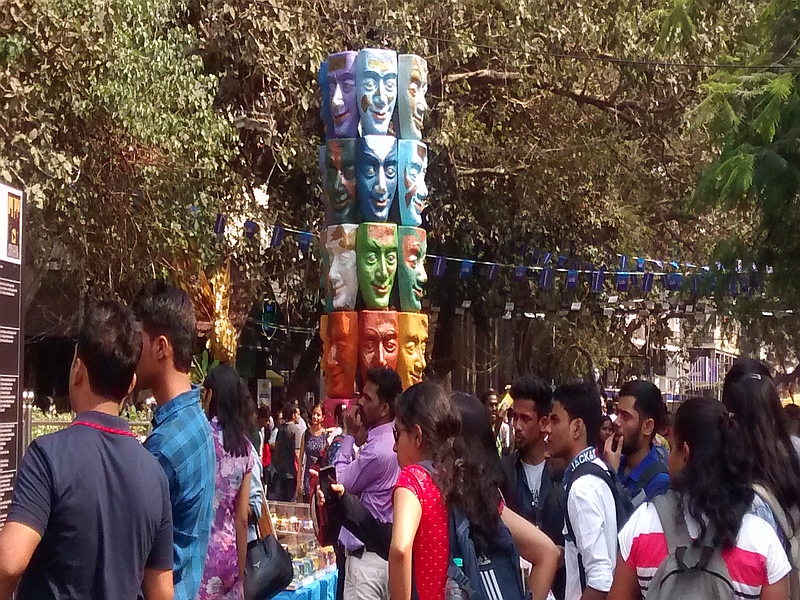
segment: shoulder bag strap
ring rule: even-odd
[[[682,507],[679,506],[679,497],[674,491],[670,491],[666,494],[658,496],[653,501],[667,541],[668,550],[670,555],[674,555],[679,547],[690,547],[692,543],[684,517]]]

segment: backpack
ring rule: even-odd
[[[500,520],[493,547],[487,552],[478,553],[471,536],[469,519],[456,506],[449,506],[448,511],[448,522],[450,545],[447,574],[448,584],[452,581],[460,588],[462,597],[472,600],[531,600],[531,594],[524,588],[519,552],[507,526]],[[430,460],[419,463],[432,477],[433,465]],[[412,575],[412,600],[418,600],[418,597]]]
[[[478,553],[471,536],[469,519],[455,507],[450,507],[449,512],[450,555],[447,576],[460,587],[463,596],[471,600],[523,600],[532,598],[530,592],[526,592],[523,583],[519,552],[507,526],[500,520],[492,548],[485,552]]]
[[[635,492],[631,494],[627,489],[623,487],[626,496],[630,498],[634,510],[647,501],[653,501],[652,497],[648,496],[646,490],[648,486],[656,476],[664,473],[668,473],[667,465],[659,460],[653,463],[643,471],[636,484]]]
[[[792,530],[787,515],[778,501],[765,487],[759,484],[753,484],[752,489],[767,505],[772,512],[783,536],[784,546],[792,568],[789,577],[789,600],[800,600],[800,530],[800,515],[792,514],[796,529]]]
[[[666,494],[656,497],[654,503],[667,541],[668,555],[655,572],[645,596],[646,600],[660,600],[680,598],[682,600],[734,600],[736,597],[727,566],[722,557],[721,548],[715,547],[713,543],[715,532],[713,525],[709,524],[703,539],[696,542],[691,539],[678,497],[673,490]]]
[[[569,541],[575,543],[576,539],[567,508],[567,500],[574,482],[584,475],[594,475],[602,479],[609,486],[614,500],[618,532],[623,527],[635,510],[629,494],[619,480],[614,472],[606,469],[592,461],[579,464],[574,470],[567,484],[565,493],[563,497],[563,510],[567,532],[564,537],[565,542]],[[581,590],[586,591],[586,576],[581,554],[578,552],[578,561]]]

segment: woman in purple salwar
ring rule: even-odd
[[[254,466],[248,434],[256,428],[253,420],[254,408],[249,394],[245,385],[234,368],[228,365],[219,365],[210,372],[203,384],[204,398],[214,439],[216,458],[216,488],[214,500],[214,511],[205,567],[198,600],[220,599],[239,600],[243,598],[243,577],[247,543],[247,531],[251,472]]]

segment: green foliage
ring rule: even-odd
[[[202,385],[211,369],[212,369],[220,364],[219,360],[210,361],[210,355],[208,350],[203,350],[203,352],[193,357],[190,377],[193,384],[198,385]]]
[[[765,340],[780,361],[800,356],[800,335],[798,329],[772,316],[776,308],[800,310],[800,244],[796,241],[800,218],[800,206],[797,201],[800,187],[800,150],[797,143],[800,130],[800,93],[798,86],[800,68],[795,37],[800,20],[800,8],[795,1],[774,0],[759,3],[760,12],[734,61],[741,65],[770,65],[770,68],[745,68],[714,73],[703,88],[706,96],[695,114],[718,151],[699,182],[693,206],[732,209],[743,225],[716,246],[716,255],[733,273],[737,259],[747,265],[756,264],[765,283],[764,293],[733,300],[719,296],[718,301],[743,324],[744,338]]]

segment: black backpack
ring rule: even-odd
[[[472,539],[469,519],[457,508],[451,505],[448,509],[448,522],[450,545],[447,574],[449,586],[453,581],[462,591],[462,595],[471,600],[530,600],[531,594],[526,591],[523,583],[519,552],[507,526],[500,520],[492,548],[484,552],[478,552]],[[432,461],[424,461],[419,463],[431,476],[433,472]],[[418,600],[418,597],[412,574],[412,600]]]
[[[604,468],[593,461],[589,461],[581,464],[575,468],[567,484],[565,493],[563,497],[564,504],[563,509],[567,533],[565,537],[565,542],[569,541],[575,543],[575,536],[567,508],[567,500],[573,484],[581,477],[585,475],[594,475],[602,479],[609,487],[614,499],[618,532],[623,527],[635,510],[628,491],[622,485],[614,472]],[[578,552],[578,559],[581,587],[582,592],[586,587],[586,577],[581,554]]]

